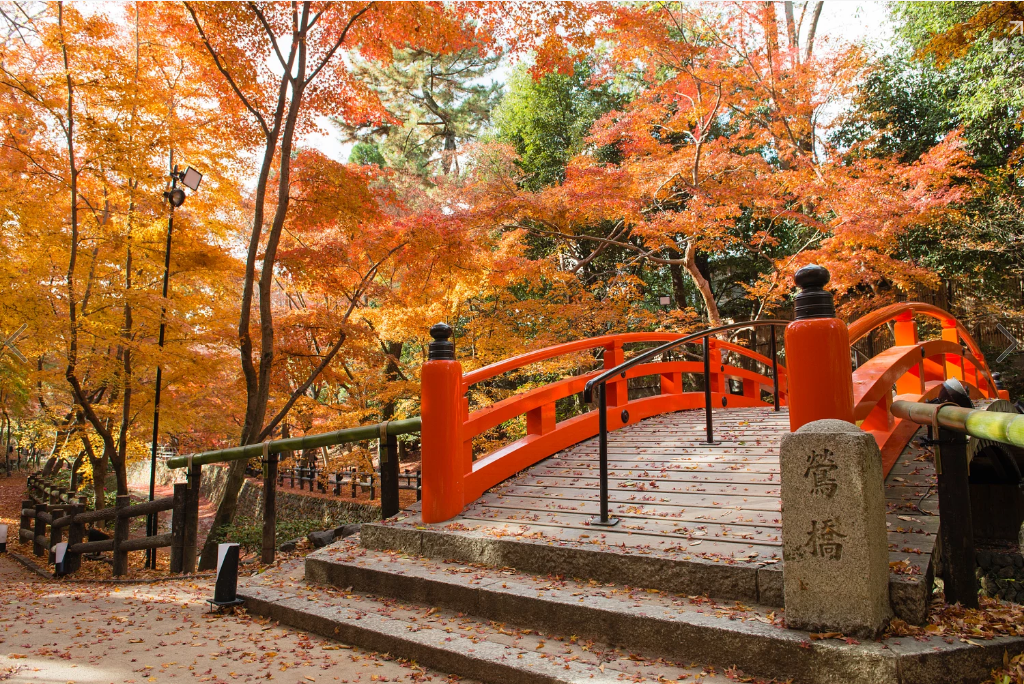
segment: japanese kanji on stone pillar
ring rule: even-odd
[[[889,596],[889,566],[881,457],[874,438],[851,423],[833,418],[808,423],[794,433],[783,436],[780,455],[782,484],[785,615],[787,627],[822,632],[841,632],[849,636],[874,637],[885,628],[891,615]]]

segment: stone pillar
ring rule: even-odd
[[[818,632],[837,632],[866,639],[879,635],[890,619],[888,551],[881,456],[874,438],[851,423],[831,418],[812,422],[783,437],[780,454],[782,483],[785,619],[788,627]]]

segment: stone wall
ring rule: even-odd
[[[977,572],[984,595],[1016,603],[1024,604],[1024,557],[1021,553],[1009,550],[983,550],[978,550],[976,556],[978,568]]]
[[[378,506],[304,495],[279,490],[276,497],[278,520],[297,519],[317,519],[323,521],[326,528],[352,522],[366,522],[380,520],[380,510]],[[246,480],[239,494],[237,515],[262,523],[262,512],[263,490],[262,483]],[[216,466],[204,466],[200,490],[203,496],[211,501],[219,501],[224,491],[227,481],[227,467]]]
[[[150,461],[148,457],[142,460],[130,463],[127,469],[127,478],[130,486],[143,487],[148,487],[150,479]],[[156,472],[156,485],[161,486],[171,485],[177,482],[185,482],[185,468],[172,470],[167,468],[163,460],[158,458]]]

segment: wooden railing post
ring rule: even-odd
[[[33,553],[37,556],[42,556],[46,555],[46,549],[40,540],[45,537],[45,533],[46,523],[39,514],[46,512],[48,507],[47,503],[39,503],[35,505],[35,519],[33,545]]]
[[[173,489],[173,498],[171,528],[173,539],[170,552],[170,573],[179,573],[183,572],[184,548],[184,536],[188,489],[187,483],[175,483]]]
[[[183,572],[190,574],[196,572],[198,524],[201,478],[202,474],[200,465],[193,464],[188,474],[188,495],[186,503],[186,509],[183,548]]]
[[[462,367],[455,359],[454,344],[449,341],[453,330],[446,324],[440,323],[431,327],[430,332],[433,339],[429,346],[428,359],[421,368],[421,405],[422,417],[421,440],[423,476],[422,520],[427,523],[447,521],[463,510],[465,469],[464,464]]]
[[[128,552],[121,549],[121,544],[128,540],[130,527],[130,518],[122,515],[122,511],[130,505],[130,495],[119,495],[116,497],[113,542],[113,577],[120,577],[128,573]]]
[[[962,351],[959,356],[952,354],[945,355],[945,365],[946,379],[953,378],[963,382],[964,380]],[[953,343],[960,346],[960,339],[958,329],[954,320],[943,320],[941,323],[941,336],[943,340]]]
[[[606,385],[606,398],[607,406],[625,406],[628,402],[628,383],[626,378],[617,378],[613,380],[609,380]],[[621,342],[616,341],[606,345],[603,358],[605,371],[616,367],[624,362],[624,348]]]
[[[85,527],[84,523],[76,521],[76,518],[85,511],[85,507],[84,503],[76,503],[71,506],[69,512],[73,517],[68,529],[68,549],[65,554],[64,565],[65,574],[70,574],[78,570],[81,564],[81,553],[77,553],[70,551],[75,544],[81,543],[85,537]]]
[[[919,344],[919,340],[916,323],[911,310],[899,315],[894,324],[894,338],[896,346],[915,346]],[[897,394],[910,394],[921,395],[925,392],[924,377],[924,365],[923,360],[896,381]]]
[[[379,451],[381,502],[381,519],[386,519],[398,513],[400,509],[399,492],[399,456],[397,436],[387,434],[387,421],[380,425]]]
[[[20,540],[25,540],[26,536],[25,531],[34,536],[34,508],[35,504],[32,499],[25,499],[21,501],[21,511],[19,537]]]
[[[940,428],[937,436],[936,465],[940,518],[939,530],[942,558],[945,599],[949,603],[959,603],[968,608],[978,608],[978,592],[975,571],[975,554],[968,474],[967,437],[959,432]]]
[[[669,373],[664,373],[660,375],[660,392],[662,395],[675,394],[682,394],[683,390],[683,374],[680,372],[673,372]]]
[[[556,405],[552,402],[527,411],[526,415],[528,435],[542,435],[547,434],[555,430],[556,424]]]
[[[801,268],[795,276],[796,284],[803,290],[795,297],[795,320],[786,327],[785,336],[791,431],[795,432],[801,426],[820,419],[837,419],[855,423],[849,334],[846,325],[836,317],[832,294],[823,289],[830,279],[828,271],[821,266],[812,265]]]
[[[264,458],[265,466],[263,493],[263,522],[261,556],[261,561],[266,564],[273,563],[275,559],[276,549],[276,491],[278,460],[278,454],[269,452],[265,445],[265,453]]]
[[[728,393],[724,371],[724,367],[721,349],[718,347],[716,338],[710,337],[710,380],[711,390],[713,393],[726,394]]]

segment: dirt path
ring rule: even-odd
[[[243,610],[233,614],[210,613],[205,600],[214,594],[211,579],[178,580],[147,584],[121,584],[44,580],[16,563],[10,556],[0,555],[0,681],[36,684],[135,684],[172,681],[213,683],[270,681],[299,684],[314,682],[438,682],[455,680],[438,673],[248,616]],[[17,536],[17,507],[24,490],[24,476],[0,477],[0,522],[9,524],[11,533]]]

